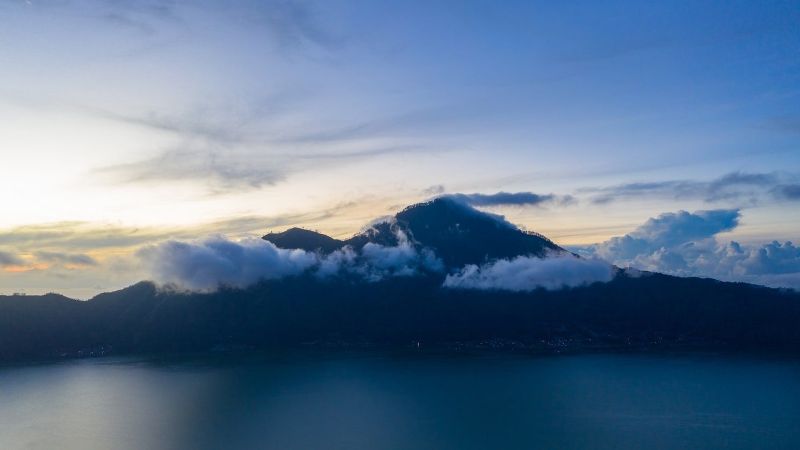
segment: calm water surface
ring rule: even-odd
[[[0,367],[0,449],[125,450],[192,449],[643,449],[800,449],[800,360],[711,356],[670,356],[594,355],[551,357],[492,356],[484,357],[401,356],[339,353],[334,354],[268,355],[171,360],[99,359],[45,365]]]

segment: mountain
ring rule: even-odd
[[[391,246],[397,246],[400,235],[419,247],[431,249],[442,258],[447,268],[455,268],[470,264],[480,264],[488,261],[524,255],[543,256],[549,252],[567,252],[548,239],[536,233],[522,231],[499,216],[481,212],[451,198],[442,197],[430,201],[410,206],[401,211],[390,220],[375,224],[364,231],[344,241],[337,240],[315,232],[298,228],[292,228],[282,233],[269,233],[262,238],[281,248],[300,248],[306,250],[320,250],[326,254],[347,246],[358,249],[369,243]]]
[[[304,345],[328,347],[381,346],[448,351],[504,349],[531,352],[554,352],[616,349],[712,349],[799,352],[800,343],[800,293],[745,284],[614,269],[613,279],[561,289],[539,289],[519,292],[487,288],[449,288],[444,281],[467,265],[496,262],[526,255],[536,258],[569,253],[540,235],[519,230],[500,217],[481,212],[450,199],[439,199],[407,207],[390,220],[378,223],[347,240],[338,240],[307,230],[293,229],[263,236],[278,247],[303,249],[329,255],[348,246],[356,251],[380,250],[394,256],[429,250],[444,262],[443,270],[420,271],[367,279],[358,270],[347,275],[323,277],[311,272],[262,281],[242,289],[222,287],[211,293],[185,292],[159,288],[151,282],[142,282],[118,291],[101,294],[88,301],[78,301],[54,294],[43,296],[0,296],[0,360],[140,353],[225,350],[244,348],[283,348]]]
[[[283,232],[277,233],[269,233],[263,236],[264,240],[271,242],[280,248],[293,249],[302,249],[308,251],[319,251],[323,253],[330,253],[344,246],[344,242],[330,237],[326,235],[305,229],[293,227]]]

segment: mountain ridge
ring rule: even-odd
[[[590,351],[616,349],[738,349],[800,352],[800,293],[740,283],[614,269],[612,278],[559,289],[536,287],[521,292],[490,287],[452,288],[442,282],[467,267],[506,270],[517,260],[559,262],[564,258],[582,261],[545,238],[519,229],[500,218],[449,200],[435,200],[405,208],[391,220],[380,222],[344,241],[301,229],[264,235],[268,242],[331,255],[347,247],[394,258],[431,249],[445,262],[446,270],[399,272],[392,276],[363,278],[358,271],[324,277],[309,271],[260,281],[242,288],[220,286],[212,292],[187,292],[145,281],[80,302],[55,294],[43,296],[0,296],[0,361],[36,358],[99,356],[117,354],[204,351],[239,348],[263,349],[313,345],[325,347],[384,346],[416,349],[421,346],[447,350],[494,349],[533,352]],[[529,272],[511,273],[512,277],[530,276]]]

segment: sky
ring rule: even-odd
[[[733,241],[756,252],[771,244],[800,240],[800,1],[670,1],[522,2],[460,1],[265,1],[0,0],[0,233],[0,293],[58,291],[81,299],[140,280],[147,272],[135,255],[141,248],[171,239],[198,239],[215,234],[236,240],[300,225],[339,237],[351,236],[371,220],[436,195],[522,193],[546,197],[548,201],[484,201],[475,205],[566,245],[645,268],[665,268],[651,257],[666,247],[647,247],[647,255],[621,254],[615,238],[650,236],[648,227],[685,212],[705,220],[705,211],[727,211],[728,224],[674,245],[713,240],[715,250]],[[687,268],[700,265],[681,250]]]

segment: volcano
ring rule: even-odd
[[[346,240],[337,240],[319,233],[294,227],[284,232],[267,234],[262,238],[280,248],[289,249],[297,248],[327,254],[348,246],[357,250],[370,243],[386,246],[398,246],[398,236],[404,236],[417,247],[432,249],[450,269],[470,264],[480,264],[500,259],[508,259],[520,256],[542,257],[554,253],[568,253],[563,249],[539,233],[523,231],[499,216],[479,211],[459,201],[446,197],[442,197],[430,201],[409,206],[391,218],[372,225],[365,230]]]
[[[455,288],[447,283],[448,278],[487,267],[513,268],[518,261],[552,261],[561,258],[579,259],[540,234],[521,230],[498,215],[482,212],[451,198],[440,198],[407,207],[390,219],[378,221],[349,239],[341,240],[299,228],[264,235],[263,245],[272,251],[301,251],[309,261],[347,260],[350,254],[354,269],[341,275],[323,277],[312,269],[277,278],[266,278],[241,288],[222,285],[210,293],[168,289],[147,281],[82,302],[61,296],[0,296],[0,360],[86,356],[114,354],[289,348],[300,346],[335,347],[384,347],[446,351],[496,351],[553,352],[634,349],[652,351],[667,349],[721,349],[743,351],[800,351],[800,296],[799,292],[699,278],[685,278],[614,268],[609,279],[560,288],[511,290],[476,284]],[[364,277],[362,270],[372,254],[400,255],[431,254],[442,264],[423,270],[396,270],[390,276]]]

